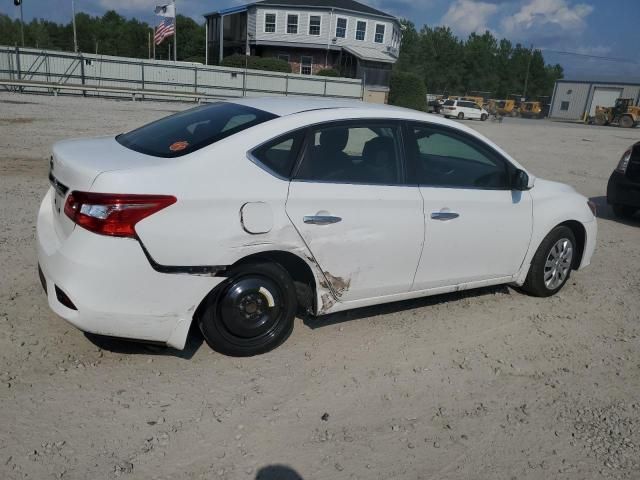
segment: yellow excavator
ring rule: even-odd
[[[596,106],[595,116],[594,120],[595,124],[601,126],[610,125],[619,126],[625,128],[631,128],[636,126],[640,121],[640,107],[633,105],[633,99],[628,98],[626,99],[618,98],[613,107],[608,107]]]

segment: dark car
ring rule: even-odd
[[[628,218],[633,216],[640,208],[640,141],[627,150],[619,161],[618,165],[612,174],[609,180],[607,190],[607,202],[611,205],[616,216],[622,218]]]

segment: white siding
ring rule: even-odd
[[[335,12],[307,9],[297,9],[257,7],[249,14],[255,16],[255,37],[256,41],[295,43],[320,45],[353,46],[363,46],[371,48],[375,48],[386,51],[386,47],[392,44],[394,26],[399,29],[393,21],[363,14],[356,15],[339,11]],[[310,15],[319,15],[321,19],[321,31],[320,36],[309,35],[309,19]],[[347,29],[346,38],[337,38],[335,43],[332,41],[335,37],[337,17],[347,18]],[[286,34],[287,14],[298,14],[298,34]],[[266,33],[264,29],[265,13],[276,13],[276,33]],[[358,20],[367,21],[366,37],[364,41],[355,40],[356,24]],[[375,27],[377,23],[385,25],[385,32],[383,44],[374,42]]]

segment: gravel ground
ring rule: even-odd
[[[190,105],[0,94],[0,224],[0,479],[44,478],[331,479],[640,479],[640,221],[616,222],[604,201],[607,178],[625,148],[640,138],[640,131],[507,118],[504,122],[467,123],[496,141],[538,176],[571,184],[600,204],[598,246],[591,268],[574,274],[562,293],[551,299],[531,298],[505,286],[370,308],[297,324],[292,337],[274,352],[251,359],[232,359],[211,351],[195,331],[185,352],[86,336],[49,311],[37,279],[34,239],[36,210],[47,187],[47,158],[51,143],[63,138],[118,133]]]

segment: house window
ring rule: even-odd
[[[298,32],[298,15],[296,14],[288,14],[287,17],[287,33],[290,34],[297,34]]]
[[[286,61],[288,64],[290,60],[290,55],[288,54],[278,54],[277,58],[281,60]]]
[[[365,22],[367,21],[357,21],[356,31],[355,36],[356,40],[365,41],[367,23]]]
[[[266,13],[265,15],[264,30],[265,33],[275,33],[276,29],[276,14],[274,13]]]
[[[570,102],[566,101],[562,101],[564,102],[561,102],[561,107],[559,108],[563,111],[567,111],[569,110]]]
[[[375,31],[374,42],[377,43],[382,43],[384,42],[385,30],[385,25],[381,24],[376,24]]]
[[[337,19],[335,35],[337,38],[346,38],[347,23],[347,19],[345,18],[339,18],[341,17],[337,18]]]
[[[313,59],[311,56],[301,56],[300,63],[300,73],[304,75],[311,75],[312,73]]]
[[[311,15],[309,18],[309,35],[319,36],[321,32],[321,16]]]
[[[567,95],[571,95],[572,93],[572,89],[568,89],[570,90],[567,90]]]

